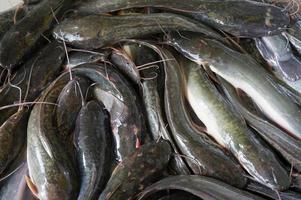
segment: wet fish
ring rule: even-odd
[[[135,63],[133,61],[130,57],[124,50],[120,49],[113,49],[113,50],[110,57],[111,62],[128,78],[135,84],[139,86],[140,86],[141,82],[141,78],[138,70]]]
[[[242,90],[249,95],[267,117],[276,123],[290,134],[299,139],[301,139],[301,109],[285,95],[279,87],[273,77],[271,76],[248,55],[239,53],[214,40],[201,38],[195,35],[190,35],[189,40],[175,34],[170,41],[170,42],[176,49],[184,54],[188,58],[200,64],[206,63],[212,71],[222,77],[233,86]]]
[[[234,109],[232,105],[228,104],[208,78],[204,73],[198,64],[187,60],[183,66],[186,76],[186,81],[187,99],[195,113],[204,124],[207,130],[206,132],[211,136],[221,145],[232,153],[237,159],[246,171],[259,182],[267,186],[276,190],[284,190],[288,188],[290,184],[290,180],[286,171],[272,151],[268,147],[264,146],[248,128],[244,120]]]
[[[26,108],[21,108],[6,120],[0,127],[0,147],[1,145],[0,154],[0,174],[2,175],[4,171],[9,165],[18,155],[23,146],[26,142],[26,129],[29,115],[30,111]]]
[[[69,81],[63,89],[60,94],[57,101],[56,114],[56,120],[58,128],[58,129],[60,133],[64,139],[64,141],[66,141],[68,136],[72,133],[75,127],[76,121],[77,116],[83,104],[84,104],[86,93],[90,85],[90,81],[85,78],[79,77],[81,76],[79,76],[73,77],[73,80]]]
[[[301,20],[298,20],[296,21],[289,27],[287,32],[286,33],[287,36],[291,44],[293,45],[300,55],[301,55],[301,35],[300,37],[301,31]]]
[[[138,194],[146,187],[151,184],[155,181],[162,176],[162,172],[167,166],[170,157],[171,151],[170,145],[165,141],[160,141],[162,142],[148,144],[144,145],[135,152],[127,157],[117,166],[113,172],[109,181],[106,187],[100,196],[98,200],[106,200],[135,199]]]
[[[162,107],[163,102],[160,98],[163,92],[159,89],[162,89],[161,84],[164,77],[164,71],[156,65],[152,66],[153,65],[148,66],[147,64],[154,62],[155,63],[160,59],[156,54],[160,55],[161,59],[164,59],[159,47],[150,43],[136,40],[132,40],[123,47],[128,53],[135,62],[135,64],[141,66],[146,65],[146,69],[142,69],[140,72],[144,78],[141,83],[142,93],[144,105],[146,110],[146,114],[148,122],[148,126],[151,136],[154,141],[157,141],[161,138],[170,142],[172,148],[175,155],[171,157],[169,164],[169,169],[172,173],[181,174],[190,174],[190,171],[180,155],[179,149],[175,143],[173,138],[170,132],[167,128],[167,124]],[[154,76],[154,74],[158,74],[158,76],[154,78],[149,78]]]
[[[276,149],[291,165],[293,167],[299,171],[301,170],[301,145],[300,141],[287,134],[277,127],[272,124],[267,120],[251,112],[250,108],[246,104],[242,104],[238,99],[235,93],[235,89],[228,83],[223,80],[224,79],[219,78],[220,82],[227,97],[234,106],[237,111],[240,112],[250,126],[256,130],[265,140],[268,143]]]
[[[48,103],[49,104],[36,104],[31,112],[27,129],[27,158],[29,173],[32,182],[37,188],[38,196],[41,200],[68,199],[73,199],[77,196],[78,188],[78,182],[72,158],[58,133],[58,130],[54,121],[55,107],[54,105],[49,103],[55,103],[60,93],[69,80],[69,73],[64,73],[55,80],[46,90],[40,98],[39,101]]]
[[[65,64],[65,70],[67,70],[70,68],[72,68],[78,66],[82,64],[89,63],[97,63],[97,62],[105,60],[106,55],[102,53],[94,52],[77,52],[71,51],[69,55],[69,64],[67,61]]]
[[[109,114],[102,103],[99,103],[95,101],[88,101],[81,109],[78,116],[75,132],[75,144],[77,152],[77,159],[81,177],[81,185],[79,193],[78,200],[83,200],[96,199],[104,188],[110,177],[110,172],[113,159],[113,154],[112,135],[111,131]]]
[[[186,14],[209,24],[217,29],[225,31],[240,37],[261,37],[280,33],[289,23],[289,18],[287,14],[278,7],[260,2],[235,0],[228,1],[220,0],[211,1],[205,0],[190,0],[186,1],[176,0],[171,1],[169,0],[150,0],[146,1],[134,0],[119,0],[115,1],[105,0],[87,0],[85,1],[79,1],[78,9],[82,12],[89,13],[105,13],[122,9],[137,7],[155,7],[164,8],[169,10],[173,10],[185,15]]]
[[[300,93],[301,91],[301,60],[294,53],[289,43],[287,38],[283,35],[274,35],[276,36],[266,37],[255,39],[257,48],[265,59],[273,68],[272,72],[281,80],[295,90]]]
[[[72,1],[70,0],[48,0],[42,2],[32,9],[30,11],[23,19],[11,27],[9,31],[7,31],[0,42],[0,66],[7,69],[11,69],[21,62],[22,59],[31,52],[37,43],[37,42],[42,36],[42,34],[50,28],[52,23],[55,21],[55,16],[58,18],[68,4]]]
[[[61,65],[65,56],[64,50],[63,50],[61,45],[55,42],[49,44],[29,60],[21,67],[16,71],[16,73],[10,76],[12,85],[7,84],[2,87],[0,91],[0,107],[14,104],[15,103],[21,101],[31,102],[35,100],[42,91],[46,88],[48,84],[56,78],[59,74],[61,70]],[[17,111],[17,106],[12,108],[6,109],[0,111],[0,124],[2,124],[6,119]],[[15,86],[19,87],[21,91],[17,88]]]
[[[209,177],[193,175],[188,176],[182,175],[177,176],[172,176],[165,178],[146,188],[141,194],[138,199],[142,200],[146,198],[150,195],[163,190],[176,190],[185,191],[190,193],[202,199],[230,200],[262,200],[264,199],[253,194],[239,189]]]
[[[250,182],[247,186],[247,190],[248,190],[257,194],[260,195],[276,200],[280,199],[283,200],[296,200],[301,199],[301,195],[300,193],[289,190],[283,192],[279,192],[279,194],[269,188],[255,182]]]
[[[3,36],[14,24],[14,19],[16,19],[18,21],[23,18],[26,13],[26,8],[22,7],[24,6],[18,6],[20,7],[16,7],[13,9],[7,10],[9,11],[0,12],[0,40],[1,40]]]
[[[167,51],[162,49],[162,54],[164,55],[164,59],[171,59],[170,61],[166,61],[165,72],[165,90],[164,94],[165,100],[165,109],[168,122],[174,139],[189,166],[195,174],[206,175],[224,181],[237,187],[243,187],[246,183],[246,179],[240,166],[229,157],[222,149],[212,142],[204,133],[197,131],[194,127],[185,110],[184,97],[185,86],[182,68],[190,67],[188,65],[181,63],[182,69],[173,55]],[[219,166],[215,164],[219,162]]]
[[[67,43],[81,48],[96,49],[108,45],[113,44],[123,39],[127,39],[145,36],[146,35],[160,33],[164,33],[164,30],[182,30],[198,32],[209,36],[215,38],[223,40],[223,38],[217,34],[214,30],[203,24],[192,20],[183,16],[169,13],[154,13],[152,14],[142,15],[116,16],[93,15],[81,17],[73,19],[68,19],[62,22],[53,30],[53,34],[56,39],[63,40]]]
[[[140,100],[136,93],[122,74],[112,67],[105,64],[85,64],[72,69],[73,73],[88,78],[95,83],[95,89],[92,89],[95,98],[103,103],[110,114],[114,141],[116,146],[115,149],[116,156],[117,161],[122,161],[124,157],[135,151],[144,141],[145,127],[145,123],[140,101]]]

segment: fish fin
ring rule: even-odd
[[[38,199],[40,199],[38,195],[38,191],[36,186],[32,181],[27,175],[23,176],[25,177],[25,181],[26,181],[28,187],[34,196],[35,197]]]
[[[265,60],[269,62],[269,64],[273,63],[272,65],[274,66],[275,61],[274,56],[268,49],[262,41],[261,39],[257,39],[256,37],[255,42],[257,49]]]
[[[290,81],[294,82],[300,79],[301,77],[301,62],[299,59],[292,55],[292,56],[289,60],[283,61],[278,61],[278,66],[277,68],[284,78]]]
[[[49,140],[44,137],[47,137],[43,134],[39,134],[41,135],[39,137],[43,147],[44,147],[44,148],[46,152],[52,160],[53,159],[54,159],[53,153],[52,153],[50,144],[48,143],[50,142],[46,140]]]

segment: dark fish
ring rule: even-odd
[[[221,36],[212,29],[201,23],[182,16],[180,15],[168,13],[156,13],[144,15],[114,16],[94,15],[80,17],[73,19],[67,19],[61,23],[53,30],[53,34],[56,39],[62,40],[74,46],[91,49],[96,49],[108,45],[113,44],[121,40],[140,37],[151,34],[164,33],[164,30],[182,30],[198,32],[209,36],[215,38],[223,40]]]
[[[50,28],[51,24],[55,21],[55,17],[59,17],[59,15],[63,12],[65,8],[72,0],[45,0],[32,9],[23,19],[16,24],[11,27],[9,31],[6,32],[2,39],[0,43],[0,66],[7,69],[11,69],[21,62],[22,59],[32,51],[35,46],[37,42],[42,36],[41,36],[44,32]]]
[[[18,20],[16,22],[22,19],[26,13],[26,8],[22,7],[16,7],[13,9],[7,10],[9,11],[0,12],[0,41],[5,33],[14,25],[14,19]]]
[[[296,192],[289,190],[283,192],[279,192],[279,194],[267,187],[265,187],[265,186],[255,182],[250,182],[247,186],[247,188],[246,189],[251,192],[255,193],[262,196],[276,200],[280,200],[278,199],[285,200],[300,200],[301,198],[301,193]]]
[[[56,114],[56,118],[58,129],[65,141],[74,129],[77,116],[83,104],[85,99],[86,93],[91,83],[90,82],[87,78],[83,78],[79,76],[75,76],[77,77],[73,77],[73,80],[69,81],[67,85],[64,87],[59,96],[57,101]]]
[[[143,200],[149,196],[157,192],[164,190],[176,190],[185,191],[190,193],[202,199],[226,200],[264,200],[264,199],[251,193],[244,191],[219,181],[212,178],[201,176],[193,175],[187,176],[189,175],[180,175],[178,176],[172,176],[165,178],[146,188],[141,194],[138,199]]]
[[[112,137],[109,114],[102,103],[99,103],[95,101],[90,101],[82,107],[78,116],[75,132],[75,144],[77,152],[77,159],[81,177],[81,185],[79,193],[78,200],[82,200],[97,199],[110,177],[110,172],[113,159]]]
[[[110,114],[112,128],[116,151],[115,151],[118,161],[122,161],[124,157],[134,152],[144,141],[145,127],[145,123],[141,105],[139,97],[130,85],[126,78],[111,66],[106,66],[106,64],[86,64],[76,67],[72,70],[76,75],[80,75],[88,78],[95,83],[94,91],[93,92],[97,100],[101,101],[103,103]]]
[[[74,67],[78,66],[82,64],[89,63],[97,63],[97,62],[105,60],[106,55],[104,54],[106,53],[90,52],[77,52],[71,51],[69,54],[69,63],[66,61],[64,65],[65,65],[65,70],[67,70]]]
[[[167,166],[169,159],[170,159],[171,149],[170,145],[165,141],[160,141],[162,142],[149,144],[144,145],[135,152],[127,157],[117,166],[113,172],[109,181],[105,189],[100,196],[98,200],[107,200],[136,199],[136,196],[146,187],[151,184],[155,181],[162,176],[162,172]]]
[[[7,119],[0,127],[0,147],[1,145],[0,152],[0,174],[1,176],[3,172],[16,157],[17,157],[26,141],[26,129],[28,121],[29,113],[30,113],[28,109],[26,108],[21,108],[21,109]]]
[[[39,99],[40,102],[46,102],[46,104],[36,104],[31,112],[27,130],[27,159],[30,177],[33,183],[37,187],[38,197],[42,200],[55,200],[59,199],[64,200],[70,200],[76,198],[78,190],[78,178],[76,175],[73,159],[69,153],[60,134],[59,135],[55,120],[55,105],[53,105],[57,100],[60,93],[64,87],[69,81],[69,72],[63,74],[59,77],[47,88]]]
[[[110,57],[110,61],[127,77],[135,84],[139,86],[140,86],[141,82],[141,78],[138,70],[135,63],[133,61],[130,57],[124,50],[120,49],[113,49],[113,50]]]
[[[24,100],[30,102],[34,101],[42,91],[46,88],[48,84],[56,78],[59,74],[61,70],[61,65],[65,56],[64,50],[61,45],[55,42],[53,42],[48,45],[40,52],[28,61],[21,67],[17,70],[15,74],[11,75],[11,83],[15,85],[21,89],[21,99],[20,98],[20,91],[15,87],[11,85],[7,84],[2,87],[0,91],[0,107],[4,106],[11,105],[21,100],[24,101]],[[14,107],[4,110],[0,110],[0,125],[10,116],[17,111],[18,107]]]
[[[122,9],[137,7],[158,7],[176,11],[182,14],[190,16],[196,19],[209,24],[219,30],[225,31],[240,37],[259,37],[277,34],[283,30],[289,22],[289,16],[278,7],[260,2],[236,0],[216,0],[212,1],[204,0],[188,0],[184,1],[178,0],[150,0],[146,1],[136,0],[119,0],[115,1],[105,0],[81,0],[78,8],[81,12],[90,13],[105,13]]]
[[[163,92],[159,90],[160,82],[164,77],[164,69],[160,69],[156,64],[148,66],[147,64],[152,63],[152,62],[156,63],[159,55],[161,55],[160,48],[150,43],[136,40],[132,40],[129,44],[124,45],[123,48],[132,58],[137,65],[141,66],[145,65],[147,69],[142,69],[140,72],[144,78],[141,83],[143,100],[146,111],[146,115],[148,120],[148,125],[151,136],[154,141],[157,141],[161,138],[170,142],[175,155],[171,157],[170,162],[168,167],[172,173],[181,174],[191,174],[186,164],[183,159],[180,155],[178,147],[177,147],[171,134],[167,128],[167,122],[164,115],[162,108],[164,101],[160,100],[160,96]],[[156,78],[150,78],[157,74]],[[160,58],[164,60],[164,57]]]

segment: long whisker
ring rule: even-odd
[[[70,65],[69,55],[68,54],[66,44],[64,40],[62,40],[65,52],[68,65]],[[70,67],[68,69],[70,77],[70,80],[73,80],[72,71]],[[61,35],[62,33],[60,29]]]
[[[0,107],[0,110],[3,110],[14,107],[27,105],[40,104],[52,105],[56,106],[59,104],[48,102],[24,102],[20,103],[9,105],[4,106]]]
[[[175,59],[162,59],[162,60],[151,62],[141,65],[135,67],[138,69],[143,68],[150,65],[154,65],[155,64],[164,62],[168,61],[172,61]]]
[[[8,80],[8,85],[19,90],[19,103],[23,102],[22,101],[22,89],[19,87],[11,83],[10,77]],[[10,74],[10,72],[11,74],[10,69],[8,73]]]

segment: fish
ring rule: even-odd
[[[71,51],[69,54],[69,63],[67,60],[64,64],[65,67],[64,67],[66,71],[70,69],[71,68],[78,66],[82,64],[89,63],[96,63],[102,61],[104,61],[106,58],[106,53],[92,52]]]
[[[162,8],[169,11],[175,11],[183,15],[187,15],[201,22],[204,22],[214,27],[214,28],[228,32],[238,37],[259,37],[277,34],[284,30],[289,23],[289,17],[287,13],[280,8],[272,5],[260,2],[235,0],[228,1],[220,0],[211,1],[205,0],[191,0],[185,1],[175,0],[171,1],[167,0],[150,0],[146,1],[132,0],[118,0],[113,2],[109,0],[83,0],[78,2],[77,10],[83,13],[105,13],[125,9],[139,7],[151,7]]]
[[[243,171],[239,164],[232,159],[217,145],[213,143],[213,141],[202,132],[198,131],[194,126],[185,109],[185,84],[183,74],[183,68],[190,67],[187,65],[182,63],[178,63],[174,56],[166,50],[162,49],[161,50],[165,60],[170,59],[169,61],[166,61],[166,66],[164,67],[165,73],[165,86],[164,93],[165,111],[168,123],[173,137],[182,154],[184,155],[184,159],[192,170],[194,174],[204,175],[218,179],[241,188],[246,184],[246,179]],[[219,162],[219,166],[215,164]]]
[[[106,187],[101,194],[98,199],[103,200],[135,199],[135,198],[143,189],[157,180],[161,176],[163,171],[167,166],[170,156],[171,152],[171,148],[168,142],[164,141],[161,141],[157,143],[152,143],[143,145],[132,154],[123,160],[114,170],[108,182]]]
[[[237,97],[235,89],[228,83],[224,80],[218,76],[220,83],[227,98],[234,106],[237,111],[244,117],[247,122],[262,138],[279,152],[291,165],[293,167],[299,172],[301,169],[301,142],[298,140],[287,134],[264,118],[252,112],[250,107],[246,104],[241,103]]]
[[[257,181],[275,190],[286,190],[290,185],[290,180],[287,171],[282,167],[281,163],[274,153],[266,146],[249,130],[245,121],[235,110],[232,105],[227,103],[223,97],[211,82],[200,66],[196,63],[186,59],[187,62],[183,65],[186,81],[186,94],[188,101],[198,118],[203,122],[206,127],[206,133],[210,135],[216,142],[233,154],[245,170]]]
[[[251,181],[247,186],[247,190],[256,194],[261,195],[265,197],[271,198],[277,200],[280,198],[282,200],[297,200],[301,198],[301,194],[297,192],[289,190],[282,192],[281,192],[278,194],[274,191],[260,184]]]
[[[263,57],[269,64],[269,65],[273,67],[272,72],[278,78],[284,82],[290,87],[300,93],[301,91],[301,83],[300,79],[301,75],[301,62],[300,58],[295,55],[285,35],[277,35],[273,36],[260,38],[255,38],[257,48]]]
[[[64,141],[67,141],[68,136],[74,131],[77,116],[83,104],[84,104],[86,93],[91,84],[89,79],[78,76],[75,76],[69,81],[63,89],[58,97],[56,111],[55,110],[56,116],[56,120],[59,132],[62,136],[64,139]]]
[[[77,153],[77,161],[79,168],[81,179],[81,184],[79,194],[77,198],[79,200],[97,199],[110,177],[110,173],[113,157],[113,140],[111,130],[110,119],[109,114],[102,103],[93,100],[86,103],[81,109],[78,116],[75,131],[74,141]]]
[[[0,107],[11,105],[17,102],[19,103],[26,102],[33,102],[40,94],[60,73],[62,69],[62,64],[65,57],[65,54],[60,43],[52,42],[44,47],[43,49],[36,54],[31,57],[23,66],[16,70],[16,74],[10,75],[11,84],[6,84],[1,88],[0,93]],[[4,121],[18,110],[17,106],[6,109],[0,110],[0,123],[1,125]],[[18,88],[20,88],[20,92]]]
[[[199,64],[203,64],[206,63],[210,69],[212,71],[223,78],[236,88],[238,88],[245,92],[256,104],[267,117],[274,122],[291,135],[300,140],[301,138],[301,110],[287,95],[283,94],[276,81],[263,67],[259,66],[253,58],[248,55],[237,52],[233,50],[221,43],[215,40],[201,38],[195,35],[185,36],[191,38],[187,39],[175,34],[167,41],[186,57]]]
[[[103,63],[101,64],[84,64],[72,69],[72,73],[88,78],[94,83],[94,87],[91,89],[94,96],[97,100],[103,102],[103,103],[110,114],[111,124],[113,133],[115,148],[116,161],[119,162],[123,160],[123,158],[132,153],[144,142],[146,128],[140,100],[136,92],[135,92],[126,78],[115,69]]]
[[[0,42],[0,66],[6,69],[11,70],[19,64],[23,62],[21,61],[32,52],[36,46],[39,40],[42,36],[51,26],[57,17],[61,15],[69,4],[70,4],[71,0],[46,0],[48,1],[43,1],[28,12],[24,18],[14,25],[5,33]]]
[[[6,120],[0,127],[0,147],[1,145],[0,154],[0,175],[4,174],[3,173],[19,154],[22,148],[26,142],[26,129],[30,111],[29,110],[28,108],[20,107],[20,109]]]
[[[163,179],[146,188],[139,196],[138,200],[144,200],[149,196],[157,192],[164,190],[175,190],[184,191],[194,195],[202,199],[215,199],[232,200],[236,199],[253,200],[263,200],[263,198],[253,194],[237,188],[212,178],[203,176],[193,175],[179,175],[177,176],[171,176]]]
[[[55,103],[60,93],[64,87],[70,80],[69,73],[65,72],[49,85],[38,101],[41,102],[46,102],[46,104],[36,104],[30,114],[27,130],[27,160],[30,179],[32,183],[36,187],[38,192],[37,196],[42,200],[67,199],[75,199],[79,190],[78,179],[72,157],[63,142],[56,125],[54,116],[55,112]]]
[[[292,23],[289,27],[287,31],[285,34],[288,38],[292,46],[295,47],[300,56],[301,54],[301,39],[300,35],[301,31],[301,20],[299,19],[300,20],[296,19],[298,20],[292,22]]]
[[[217,39],[224,40],[221,36],[208,26],[177,14],[165,13],[155,13],[149,14],[116,16],[94,15],[90,15],[73,19],[66,19],[53,29],[53,36],[58,40],[62,40],[69,44],[80,48],[95,49],[110,45],[120,41],[120,40],[140,37],[151,34],[161,33],[165,30],[181,30],[192,31],[204,34]]]

